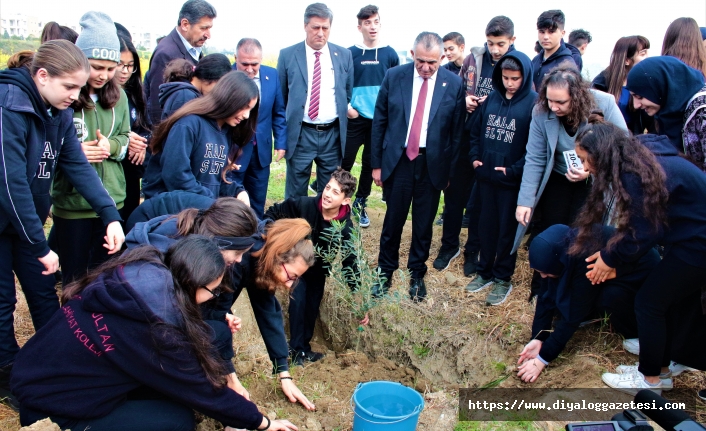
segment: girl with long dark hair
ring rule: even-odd
[[[114,202],[102,186],[96,172],[86,160],[75,132],[70,106],[78,97],[80,89],[88,80],[90,64],[79,48],[64,39],[43,43],[36,52],[24,55],[22,61],[0,72],[0,147],[2,154],[0,162],[0,397],[14,402],[9,390],[9,374],[19,348],[15,339],[13,313],[16,301],[15,275],[19,281],[28,303],[35,331],[44,326],[58,308],[54,275],[59,265],[59,258],[48,246],[43,228],[51,208],[50,188],[57,168],[76,185],[76,189],[86,200],[99,218],[109,255],[120,250],[124,237],[120,222],[120,216]]]
[[[165,191],[182,190],[215,198],[219,196],[235,196],[249,202],[243,187],[237,185],[226,179],[228,172],[238,168],[235,162],[243,146],[249,143],[256,127],[259,102],[259,91],[256,84],[243,72],[233,71],[225,75],[208,95],[189,102],[160,124],[154,133],[150,144],[152,155],[143,180],[143,194],[148,198]]]
[[[164,83],[159,86],[159,101],[162,108],[162,122],[186,103],[194,99],[211,92],[217,82],[226,74],[232,70],[231,63],[224,54],[216,53],[203,57],[195,67],[191,61],[183,59],[176,59],[167,64],[163,76]]]
[[[219,238],[219,243],[229,268],[227,281],[233,292],[224,292],[215,303],[203,308],[203,316],[215,331],[214,342],[221,356],[229,365],[229,386],[247,397],[247,392],[240,383],[230,360],[234,357],[232,345],[231,330],[235,329],[235,319],[230,310],[242,291],[246,289],[254,315],[283,392],[291,402],[300,402],[310,411],[315,407],[301,392],[291,378],[288,361],[289,354],[281,307],[273,293],[277,287],[290,288],[296,281],[289,278],[302,274],[313,263],[314,253],[311,241],[307,239],[311,229],[305,220],[275,222],[268,227],[266,242],[258,232],[258,222],[253,212],[245,203],[230,197],[219,198],[208,205],[203,205],[204,196],[179,191],[163,193],[147,201],[144,205],[156,200],[161,202],[153,206],[153,213],[160,215],[147,222],[137,223],[127,236],[128,250],[143,245],[152,245],[163,251],[181,237],[196,234]],[[176,216],[170,215],[167,208],[180,210]],[[252,257],[253,252],[261,248],[257,256],[265,256],[260,259]],[[302,268],[301,261],[308,265]],[[202,209],[190,208],[195,205]]]
[[[700,294],[706,270],[706,177],[693,164],[680,157],[666,136],[641,135],[636,138],[597,117],[576,136],[576,152],[594,179],[594,183],[585,205],[576,221],[579,231],[570,253],[574,255],[590,254],[587,277],[594,285],[616,276],[616,267],[634,263],[658,244],[664,247],[663,259],[655,266],[637,293],[635,301],[639,341],[639,373],[605,374],[602,380],[611,387],[626,391],[644,387],[658,391],[668,386],[670,359],[694,368],[706,369],[704,344],[693,342],[706,336],[706,323],[701,310]],[[613,223],[617,230],[604,247],[597,243],[593,227],[604,219],[607,196],[613,203]]]
[[[701,72],[703,76],[706,76],[706,49],[703,45],[701,31],[696,21],[690,17],[683,17],[674,20],[667,29],[663,42],[661,55],[674,57],[680,60],[689,66]]]
[[[128,98],[113,78],[120,59],[119,41],[112,19],[102,12],[87,12],[81,19],[82,32],[77,41],[77,46],[87,55],[90,66],[90,75],[86,85],[82,88],[78,98],[72,105],[74,109],[74,125],[86,156],[100,177],[102,185],[115,202],[118,209],[122,209],[126,195],[125,178],[121,162],[127,152],[130,128]],[[52,186],[53,214],[53,229],[61,263],[64,285],[86,273],[88,269],[101,263],[109,258],[103,246],[103,224],[89,204],[75,188],[76,181],[72,181],[59,170]]]
[[[194,430],[193,409],[230,426],[252,429],[289,430],[296,428],[287,421],[271,421],[260,413],[254,404],[227,386],[225,376],[226,365],[217,356],[209,339],[210,328],[202,319],[199,305],[219,297],[226,268],[225,261],[214,240],[198,235],[192,235],[173,244],[164,255],[153,247],[140,247],[106,263],[65,288],[62,294],[63,308],[21,350],[18,365],[13,371],[12,386],[21,403],[20,420],[25,426],[47,417],[64,429],[101,429],[108,427],[135,430]],[[46,362],[47,357],[71,358],[57,363]]]
[[[628,128],[633,134],[654,133],[654,120],[642,111],[634,109],[630,93],[626,88],[627,77],[629,72],[634,66],[647,57],[650,46],[649,40],[642,36],[627,36],[619,39],[616,43],[610,58],[610,65],[593,79],[592,88],[611,94],[614,98],[624,118]]]
[[[75,43],[78,37],[78,33],[69,27],[60,25],[53,21],[49,21],[44,27],[41,34],[40,40],[42,44],[48,41],[53,40],[67,40],[71,42],[71,43]]]
[[[139,54],[130,40],[124,34],[120,36],[120,62],[115,76],[116,80],[127,96],[129,111],[130,130],[127,154],[122,162],[125,177],[126,193],[122,214],[124,219],[127,220],[140,203],[140,191],[141,185],[140,180],[144,173],[144,164],[147,154],[147,141],[151,134],[149,121],[146,112],[146,105],[143,97],[142,78]]]

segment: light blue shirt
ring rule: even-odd
[[[192,57],[197,61],[198,61],[201,54],[202,48],[198,47],[193,47],[181,34],[177,28],[177,33],[179,36],[182,42]]]

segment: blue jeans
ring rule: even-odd
[[[55,288],[55,279],[53,274],[47,275],[41,275],[45,268],[30,251],[27,243],[20,240],[17,234],[0,233],[0,368],[12,363],[19,349],[14,332],[14,315],[16,300],[15,275],[17,276],[27,301],[34,327],[36,331],[46,324],[59,308],[59,303]]]

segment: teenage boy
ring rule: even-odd
[[[455,172],[455,176],[451,178],[449,186],[445,191],[445,206],[441,247],[433,265],[436,270],[445,270],[452,260],[461,254],[459,236],[462,228],[465,208],[468,219],[468,239],[465,245],[464,258],[464,276],[475,275],[480,245],[478,234],[478,220],[480,209],[476,191],[472,193],[474,181],[474,173],[469,158],[464,156],[469,153],[469,132],[474,111],[485,101],[487,96],[492,90],[492,75],[495,64],[507,53],[514,50],[514,24],[507,16],[498,16],[491,19],[486,28],[486,43],[481,47],[473,47],[463,62],[461,75],[466,87],[466,108],[468,112]]]
[[[592,42],[592,38],[591,33],[583,29],[577,29],[570,32],[569,37],[569,42],[566,46],[574,52],[574,48],[578,51],[581,56],[583,56],[588,45]]]
[[[363,146],[363,153],[361,158],[362,166],[358,188],[353,206],[359,213],[359,223],[361,227],[367,227],[371,224],[365,208],[367,200],[371,192],[372,178],[370,147],[373,114],[379,88],[388,69],[399,65],[399,57],[395,50],[389,46],[380,44],[379,35],[381,26],[378,6],[369,5],[362,8],[357,15],[358,23],[358,29],[363,37],[363,43],[349,47],[353,58],[354,75],[351,102],[348,107],[348,125],[345,152],[341,166],[345,171],[350,171],[354,164],[361,145]]]
[[[315,247],[328,248],[329,244],[323,232],[332,225],[331,220],[343,222],[342,242],[348,240],[353,227],[351,219],[351,199],[356,188],[356,179],[348,171],[338,168],[331,176],[322,193],[317,196],[290,198],[281,203],[272,205],[265,213],[265,219],[276,220],[286,218],[303,218],[312,226],[311,238]],[[305,361],[312,362],[320,360],[325,355],[311,350],[310,342],[313,337],[314,329],[324,291],[328,271],[321,257],[317,256],[316,263],[303,274],[290,292],[289,313],[290,337],[290,356],[294,365],[303,365]],[[344,268],[353,268],[355,256],[350,256],[343,261]]]
[[[462,66],[465,58],[464,51],[465,53],[465,39],[459,32],[451,32],[443,37],[444,49],[444,53],[448,61],[443,67],[457,75],[460,75]]]
[[[477,292],[489,286],[494,286],[486,298],[486,305],[498,305],[503,303],[512,289],[511,278],[515,270],[516,254],[511,254],[517,223],[514,214],[525,162],[524,158],[533,110],[538,94],[532,90],[532,67],[529,57],[518,51],[507,53],[498,63],[493,71],[493,84],[495,89],[479,109],[471,127],[470,156],[475,172],[482,210],[479,223],[480,257],[477,269],[478,276],[466,286],[468,292]]]
[[[582,64],[580,54],[574,56],[563,40],[565,32],[564,28],[565,24],[565,16],[561,10],[549,10],[544,12],[538,17],[537,22],[538,39],[542,49],[536,57],[532,60],[533,80],[535,90],[539,90],[544,76],[552,69],[556,68],[561,63],[568,61],[573,62],[581,72]]]

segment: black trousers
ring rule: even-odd
[[[639,371],[647,376],[657,376],[660,372],[660,368],[668,366],[672,357],[671,333],[689,330],[688,322],[681,322],[683,327],[674,327],[674,322],[679,320],[670,318],[669,314],[676,314],[680,313],[685,300],[699,305],[701,289],[706,279],[706,266],[696,267],[686,263],[671,252],[667,252],[659,264],[655,267],[638,292],[635,301],[635,308],[638,325],[638,333],[640,342]],[[696,337],[691,340],[691,344],[701,345],[701,357],[706,354],[703,339]]]
[[[404,153],[391,175],[384,183],[386,194],[387,209],[380,238],[378,265],[384,275],[390,280],[394,271],[399,268],[399,251],[403,229],[411,205],[412,209],[412,236],[407,267],[411,272],[413,278],[423,278],[427,271],[426,262],[428,258],[433,234],[433,225],[438,206],[441,191],[434,187],[429,177],[426,156],[421,154],[411,161]]]
[[[509,281],[514,273],[517,254],[510,253],[514,244],[514,239],[518,224],[515,217],[515,212],[519,190],[493,186],[490,182],[481,181],[476,184],[483,210],[480,216],[479,231],[480,243],[480,256],[477,270],[479,275],[486,279],[494,278],[505,281]]]
[[[290,298],[288,310],[289,314],[290,336],[289,348],[298,352],[311,352],[310,342],[313,338],[316,321],[319,314],[319,308],[323,297],[326,278],[326,271],[322,267],[318,262],[303,274],[296,285],[290,292]]]
[[[131,214],[140,204],[140,193],[141,187],[140,180],[144,174],[145,164],[141,165],[136,165],[130,162],[130,161],[126,155],[122,162],[125,177],[126,187],[126,195],[121,213],[123,220],[127,220]]]
[[[455,175],[450,180],[449,186],[444,191],[444,214],[440,252],[450,252],[460,248],[459,236],[461,231],[464,211],[468,206],[472,191],[474,186],[475,174],[468,155],[469,151],[469,136],[464,132],[461,149],[456,164]],[[471,218],[468,231],[468,240],[466,244],[466,257],[471,253],[477,253],[479,249],[479,240],[477,234],[479,208],[473,206],[468,214]]]
[[[572,225],[584,203],[590,191],[591,187],[590,180],[578,182],[571,182],[564,175],[554,172],[552,172],[542,195],[537,205],[537,209],[541,214],[541,221],[537,223],[534,236],[538,235],[549,227],[557,224]],[[531,282],[531,292],[530,297],[538,291],[540,278],[539,273],[535,271]]]
[[[345,171],[351,171],[356,159],[360,146],[363,145],[363,151],[361,159],[362,167],[357,189],[356,194],[356,198],[364,199],[370,196],[372,186],[371,147],[372,120],[360,116],[357,118],[348,120],[348,125],[345,151],[341,166]]]
[[[65,286],[72,281],[85,275],[89,270],[98,266],[110,258],[107,249],[103,247],[106,228],[100,218],[78,219],[66,219],[54,215],[52,231],[55,236],[63,278],[63,285]]]

